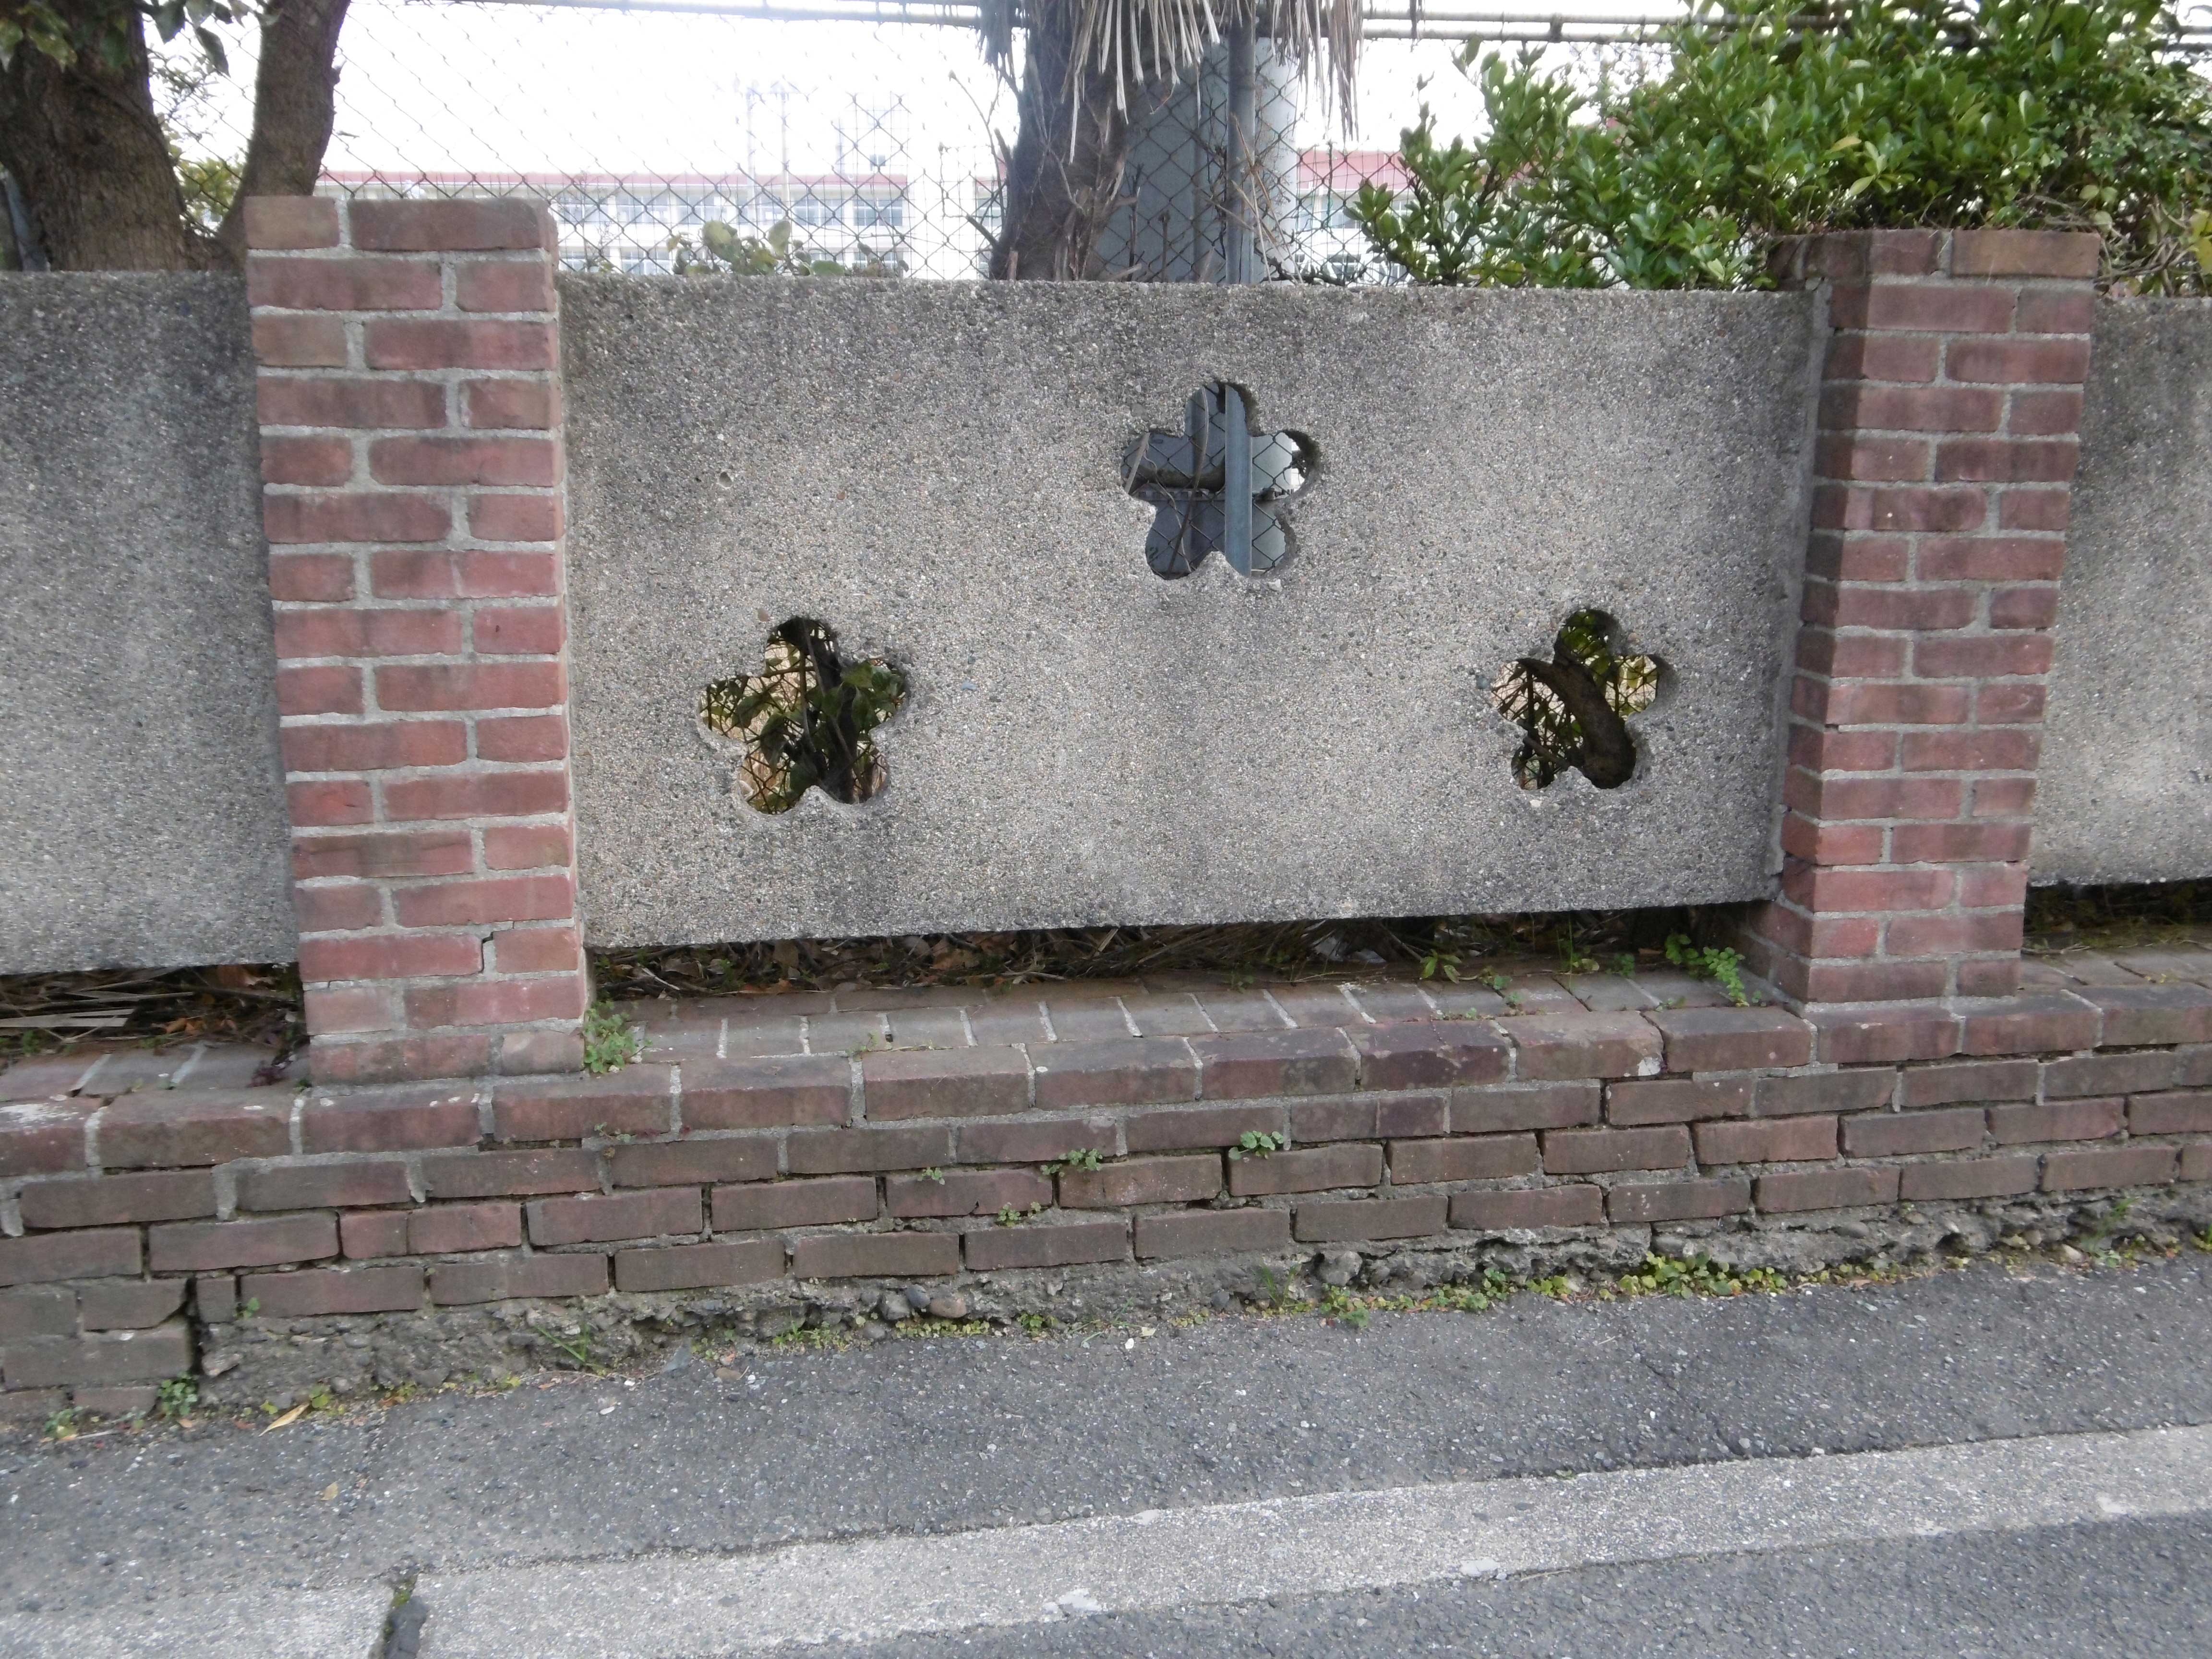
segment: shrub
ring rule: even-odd
[[[1375,249],[1419,283],[1571,287],[1752,288],[1769,285],[1765,257],[1776,238],[1816,231],[1880,227],[1987,226],[2095,230],[2105,235],[2105,283],[2128,292],[2205,293],[2212,258],[2212,96],[2179,50],[2175,15],[2158,0],[1850,0],[1818,13],[1778,0],[1724,14],[1704,0],[1697,15],[1663,32],[1663,69],[1587,94],[1529,51],[1510,59],[1469,47],[1460,61],[1478,82],[1489,129],[1479,140],[1438,144],[1429,112],[1401,137],[1410,185],[1401,198],[1370,185],[1352,208]]]

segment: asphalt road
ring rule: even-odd
[[[411,1571],[450,1578],[552,1563],[732,1557],[799,1540],[918,1538],[1042,1522],[1512,1477],[1771,1460],[2212,1423],[2212,1256],[2196,1253],[2125,1271],[1989,1264],[1886,1287],[1567,1306],[1526,1295],[1483,1314],[1378,1316],[1363,1333],[1310,1319],[1246,1319],[1078,1338],[902,1340],[842,1352],[755,1354],[726,1374],[703,1362],[645,1378],[570,1378],[488,1398],[449,1395],[263,1434],[225,1425],[0,1449],[0,1655],[32,1650],[25,1631],[100,1630],[102,1620],[165,1618],[216,1627],[226,1597],[344,1602]],[[900,1636],[882,1652],[1126,1652],[1886,1653],[2206,1653],[2203,1517],[2172,1516],[1555,1571],[1500,1581],[1100,1615],[1008,1632]],[[207,1651],[321,1651],[307,1635],[289,1644]],[[422,1655],[439,1656],[439,1612],[432,1602]]]

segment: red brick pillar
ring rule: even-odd
[[[246,220],[282,722],[313,1073],[325,1082],[570,1069],[580,1063],[579,1023],[587,996],[576,911],[566,696],[562,447],[553,230],[542,208],[518,201],[380,202],[266,198],[248,203]]]
[[[2008,994],[2016,989],[2036,774],[2100,250],[2094,235],[2008,231],[1893,231],[1807,238],[1784,247],[1785,280],[1831,284],[1813,514],[1793,695],[1781,896],[1752,919],[1749,954],[1786,994],[1812,1004]]]

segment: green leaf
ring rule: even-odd
[[[2212,197],[2212,89],[2182,50],[2174,15],[2154,0],[1848,0],[1808,14],[1799,0],[1753,0],[1725,11],[1709,6],[1661,33],[1665,67],[1646,80],[1601,81],[1589,93],[1531,50],[1513,56],[1470,45],[1459,58],[1484,106],[1479,139],[1443,141],[1428,111],[1401,138],[1407,182],[1395,192],[1370,185],[1356,196],[1352,213],[1374,253],[1418,283],[1512,286],[1757,287],[1769,284],[1765,252],[1780,236],[1858,227],[1978,224],[2100,230],[2108,280],[2149,292],[2203,294],[2209,280],[2188,216]]]

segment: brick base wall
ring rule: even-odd
[[[662,1060],[610,1075],[376,1088],[73,1097],[0,1109],[0,1378],[17,1404],[149,1386],[191,1364],[191,1317],[233,1346],[242,1308],[265,1322],[478,1309],[514,1300],[670,1293],[858,1300],[868,1281],[973,1286],[985,1274],[1003,1296],[1065,1274],[1206,1271],[1335,1250],[1572,1252],[1578,1243],[1705,1231],[1732,1257],[1786,1259],[1808,1231],[1844,1256],[1881,1249],[1881,1223],[2074,1203],[2126,1191],[2212,1222],[2212,990],[2194,983],[2057,986],[1962,1013],[1935,1006],[1794,1013],[1776,1007],[1677,1006],[1618,1012],[1519,1006],[1462,987],[1454,1018],[1411,987],[1220,995],[1277,1028],[974,1047],[727,1057],[778,1040],[707,1013],[653,1031]],[[824,1014],[809,1022],[824,1042],[884,1029],[882,1014]],[[1285,1138],[1272,1156],[1237,1155],[1248,1131]],[[1100,1154],[1097,1169],[1060,1163],[1079,1148]]]

